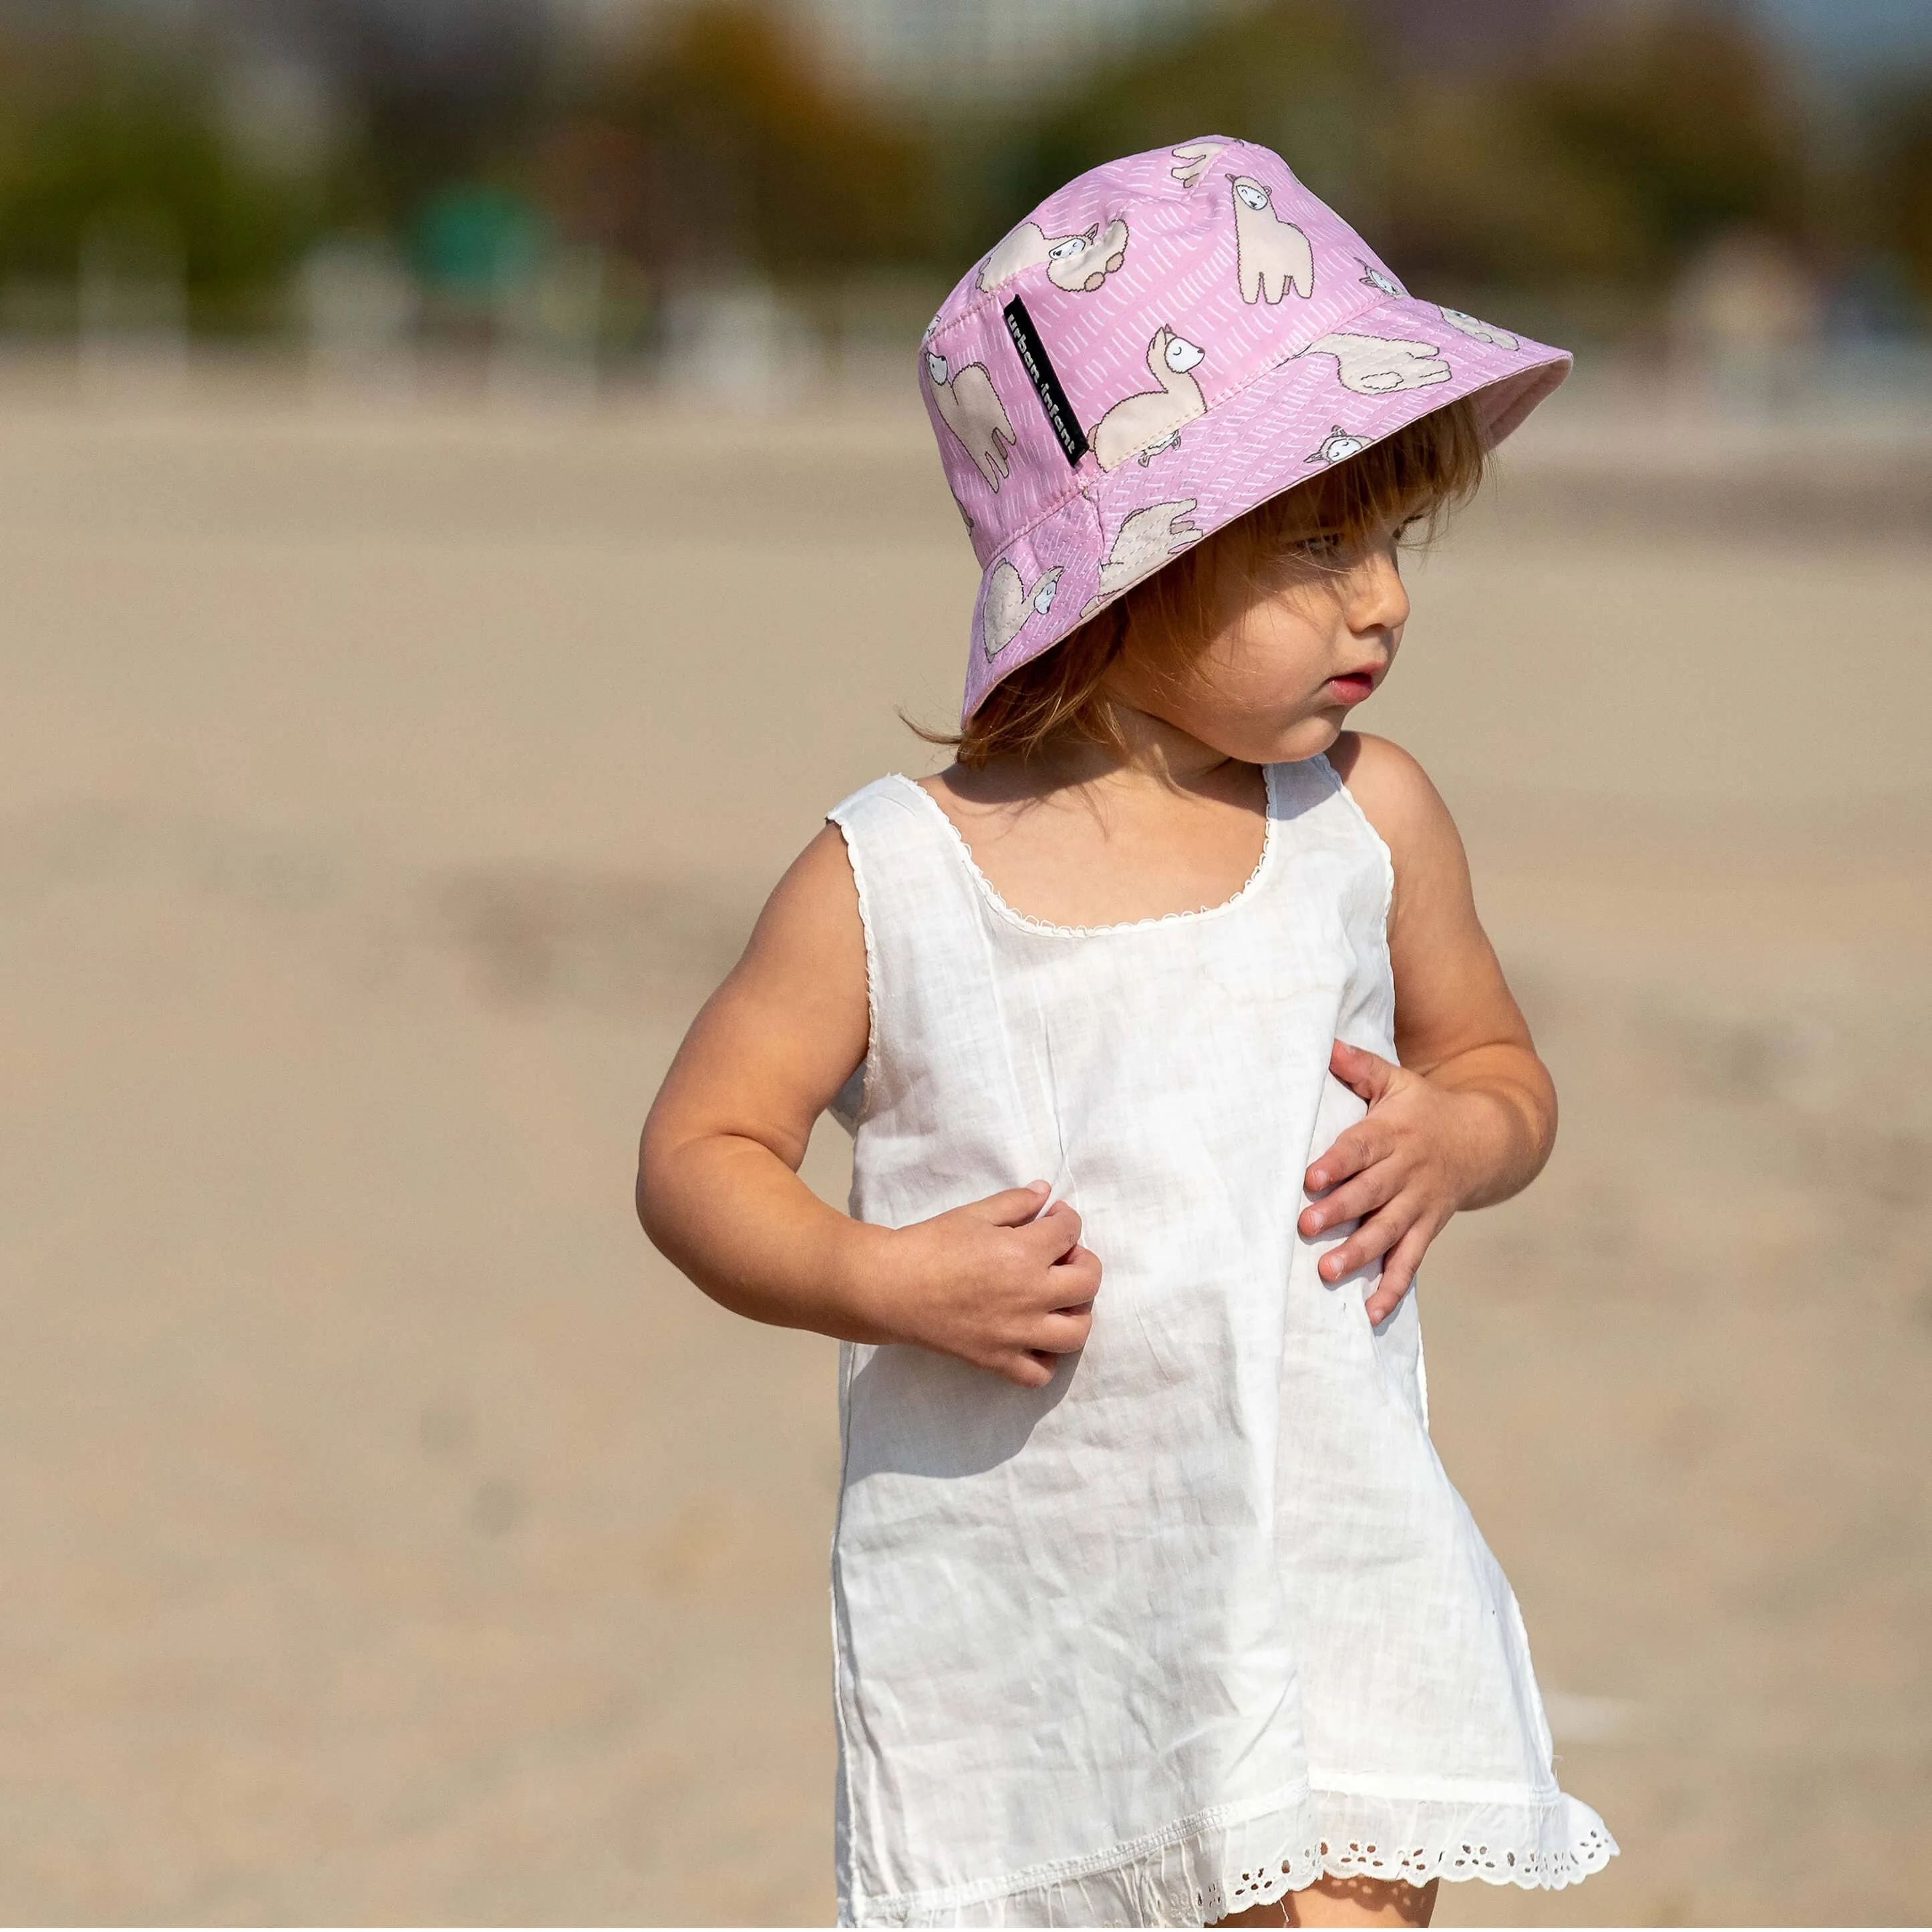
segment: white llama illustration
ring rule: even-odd
[[[1282,302],[1291,286],[1304,298],[1312,293],[1314,266],[1312,248],[1302,230],[1274,213],[1271,190],[1251,176],[1231,176],[1236,229],[1238,279],[1244,300],[1250,305],[1262,299],[1272,304]]]
[[[1220,142],[1199,142],[1171,149],[1172,157],[1180,164],[1170,170],[1171,175],[1184,190],[1192,189],[1226,146]]]
[[[1103,226],[1096,222],[1082,232],[1049,239],[1036,223],[1028,220],[1010,232],[981,264],[976,284],[981,292],[991,292],[1027,269],[1044,265],[1054,285],[1072,292],[1094,292],[1123,265],[1130,237],[1129,226],[1124,217],[1117,217]]]
[[[1374,395],[1420,388],[1450,380],[1452,370],[1434,345],[1424,342],[1342,333],[1328,334],[1312,344],[1303,354],[1333,356],[1337,362],[1339,378],[1343,386],[1358,394]]]
[[[1030,220],[1012,230],[992,249],[980,266],[976,283],[980,292],[990,292],[1030,267],[1039,265],[1045,260],[1048,244],[1042,231]]]
[[[1204,414],[1207,406],[1198,383],[1191,373],[1204,358],[1205,351],[1163,325],[1150,340],[1147,364],[1160,387],[1155,391],[1138,392],[1115,403],[1087,434],[1101,470],[1110,472],[1130,458],[1137,458],[1143,468],[1159,451],[1179,446],[1180,427]]]
[[[988,581],[982,606],[982,631],[983,649],[988,661],[996,657],[1012,642],[1034,614],[1044,615],[1050,610],[1064,566],[1054,566],[1028,587],[1016,566],[1004,558],[994,566]]]
[[[970,455],[989,487],[996,493],[1010,468],[1009,450],[1018,442],[1016,434],[984,364],[974,362],[952,373],[944,356],[928,351],[926,360],[936,406],[943,421]]]
[[[1394,298],[1406,298],[1406,292],[1400,285],[1384,272],[1374,266],[1362,258],[1358,260],[1364,272],[1359,279],[1364,284],[1375,288],[1385,295]]]
[[[1520,346],[1518,337],[1459,310],[1441,306],[1438,310],[1444,320],[1466,336],[1506,350],[1518,350]]]
[[[1082,610],[1082,621],[1094,614],[1109,598],[1151,573],[1162,563],[1200,540],[1204,534],[1189,520],[1198,501],[1191,498],[1153,504],[1134,511],[1124,519],[1100,569],[1098,592]]]
[[[1373,439],[1346,432],[1340,424],[1333,426],[1330,434],[1316,451],[1304,460],[1309,464],[1332,464],[1355,455],[1370,446]]]

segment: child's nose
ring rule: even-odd
[[[1410,611],[1409,599],[1394,555],[1378,551],[1364,559],[1350,574],[1347,614],[1352,628],[1359,632],[1399,628],[1405,624]]]

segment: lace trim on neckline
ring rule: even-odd
[[[1093,926],[1069,926],[1044,920],[1014,908],[1004,898],[979,866],[963,833],[930,791],[910,776],[894,772],[890,776],[916,794],[950,835],[955,849],[981,896],[998,916],[1024,931],[1048,938],[1079,938],[1124,934],[1181,922],[1192,922],[1231,914],[1251,900],[1270,866],[1277,842],[1278,796],[1274,766],[1262,766],[1266,796],[1262,851],[1250,875],[1229,898],[1216,904],[1180,910],[1134,920]]]

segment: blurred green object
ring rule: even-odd
[[[470,183],[453,185],[433,195],[420,211],[414,223],[412,255],[418,272],[440,298],[463,305],[488,306],[534,276],[550,246],[549,225],[541,208],[524,196],[490,184]]]

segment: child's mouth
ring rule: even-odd
[[[1372,676],[1367,672],[1358,671],[1336,676],[1328,681],[1328,688],[1340,702],[1348,704],[1358,704],[1371,694],[1374,687]]]

